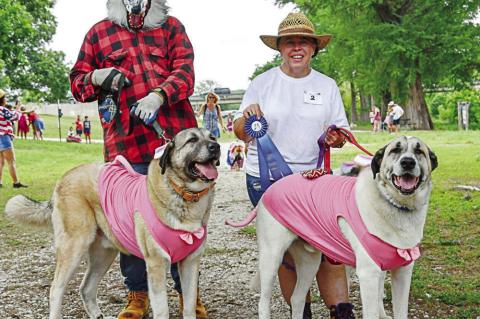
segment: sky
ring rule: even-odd
[[[289,5],[281,8],[274,5],[274,0],[171,0],[166,3],[171,7],[170,15],[177,17],[185,26],[188,35],[193,45],[195,54],[195,68],[196,82],[207,80],[212,80],[216,82],[222,87],[228,87],[232,89],[246,89],[249,83],[248,79],[255,70],[256,65],[261,65],[273,58],[276,52],[263,44],[259,38],[261,34],[277,34],[278,25],[294,7]],[[67,62],[74,63],[77,57],[81,44],[86,33],[94,23],[106,17],[106,0],[84,0],[80,1],[64,0],[58,0],[53,10],[57,20],[57,30],[50,48],[65,52]]]

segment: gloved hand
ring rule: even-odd
[[[126,85],[129,85],[130,83],[128,79],[126,79],[125,75],[114,67],[108,67],[110,68],[97,69],[93,71],[91,77],[91,81],[94,86],[100,86],[106,91],[113,92],[118,91],[121,82],[124,81]]]
[[[164,101],[162,96],[154,92],[150,92],[147,96],[139,100],[135,109],[135,115],[139,118],[143,120],[145,124],[150,125],[155,119],[157,112]]]

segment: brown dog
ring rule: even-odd
[[[14,197],[7,202],[5,211],[8,216],[20,222],[38,225],[53,225],[57,264],[50,292],[50,319],[62,319],[61,305],[66,286],[83,258],[86,257],[88,266],[80,290],[85,307],[90,318],[104,318],[97,304],[96,295],[98,283],[109,268],[119,251],[129,252],[112,230],[111,222],[107,220],[99,192],[99,176],[109,164],[85,164],[68,171],[59,181],[49,202],[37,202],[20,195]],[[166,147],[162,157],[151,162],[145,182],[147,193],[157,219],[166,226],[174,231],[182,231],[191,237],[200,229],[205,230],[214,196],[214,181],[218,174],[216,168],[220,155],[220,146],[206,129],[193,128],[180,132]],[[134,210],[133,217],[134,238],[147,264],[149,292],[154,318],[168,318],[167,292],[165,283],[167,270],[171,261],[171,255],[157,243],[142,212]],[[198,247],[184,259],[179,261],[179,268],[184,300],[184,318],[195,318],[195,305],[200,259],[205,246],[205,240]]]

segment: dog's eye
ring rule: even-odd
[[[390,153],[398,154],[399,153],[402,151],[400,147],[396,147],[392,149],[391,149]]]
[[[198,142],[199,138],[198,140],[198,137],[194,136],[195,137],[191,137],[187,142],[188,143],[194,143]]]
[[[214,141],[218,140],[217,139],[215,136],[211,135],[210,136],[210,140]]]
[[[415,148],[415,154],[420,155],[424,155],[425,154],[421,149],[417,148],[416,150]]]

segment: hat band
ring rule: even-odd
[[[304,28],[292,28],[294,29],[289,29],[280,31],[278,32],[278,36],[286,36],[292,34],[304,33],[309,34],[315,35],[314,31],[310,29]]]

